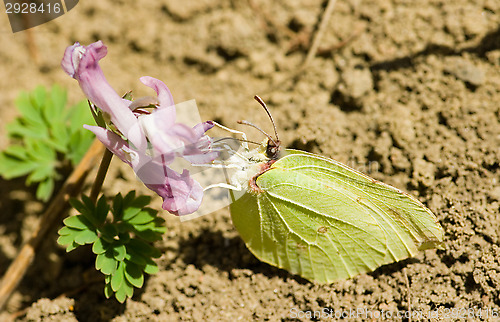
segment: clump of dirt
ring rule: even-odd
[[[350,312],[358,309],[382,312],[412,311],[444,318],[446,313],[491,314],[500,310],[500,181],[500,2],[496,1],[338,1],[318,54],[298,79],[289,80],[304,60],[325,5],[324,1],[235,1],[195,0],[150,2],[125,0],[116,2],[83,2],[60,18],[27,32],[10,33],[6,16],[0,17],[4,47],[0,47],[0,63],[2,67],[0,111],[4,124],[15,117],[14,100],[20,90],[30,90],[39,84],[50,86],[56,82],[68,88],[72,103],[84,98],[75,82],[63,73],[59,65],[65,47],[76,41],[86,44],[103,39],[110,53],[101,63],[107,78],[119,93],[133,89],[137,96],[151,94],[137,80],[145,74],[162,79],[170,88],[177,102],[195,98],[203,119],[212,119],[236,129],[238,119],[247,119],[273,132],[266,115],[251,98],[258,93],[272,110],[283,144],[331,157],[415,195],[436,214],[445,231],[445,250],[425,250],[414,258],[381,267],[374,272],[328,285],[316,285],[256,260],[245,247],[231,223],[227,208],[183,224],[166,213],[168,231],[161,243],[160,273],[148,278],[143,288],[123,305],[103,297],[103,281],[93,267],[93,257],[88,248],[69,255],[56,245],[56,229],[47,239],[24,280],[10,300],[1,319],[15,316],[20,320],[112,320],[116,321],[167,320],[307,320],[308,312]],[[42,207],[20,181],[0,181],[0,271],[4,272],[35,225]],[[149,194],[126,168],[116,163],[106,182],[106,193],[136,189]],[[247,128],[250,138],[260,143],[262,135]],[[36,45],[37,60],[31,55],[26,42]]]

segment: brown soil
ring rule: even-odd
[[[437,216],[445,231],[445,250],[428,250],[411,259],[379,268],[374,272],[328,285],[316,285],[258,261],[249,253],[232,225],[227,208],[184,224],[166,213],[168,232],[159,246],[165,254],[159,259],[160,272],[148,278],[143,289],[123,305],[103,297],[103,281],[93,267],[93,257],[87,248],[67,254],[56,243],[56,226],[0,317],[3,321],[14,314],[21,320],[67,321],[220,320],[294,320],[294,312],[355,309],[425,312],[440,310],[439,318],[461,309],[476,314],[500,310],[500,103],[500,2],[496,0],[420,1],[338,1],[317,57],[298,80],[281,84],[298,69],[307,53],[307,39],[317,26],[325,1],[250,1],[188,1],[82,1],[65,16],[31,30],[38,60],[29,55],[26,31],[12,34],[5,14],[0,15],[0,63],[2,67],[0,113],[3,125],[15,117],[14,101],[20,90],[58,83],[67,88],[72,103],[84,98],[76,82],[63,73],[59,65],[65,47],[76,41],[86,44],[102,39],[110,51],[102,63],[107,78],[120,94],[133,88],[137,96],[152,95],[137,79],[146,74],[163,80],[169,86],[177,102],[195,98],[204,119],[214,119],[236,129],[236,119],[247,119],[271,131],[267,116],[251,98],[258,93],[270,106],[285,145],[328,156],[368,172],[375,178],[409,191],[427,205]],[[38,221],[43,206],[33,199],[33,190],[23,188],[22,180],[0,181],[0,272],[4,272]],[[128,168],[115,162],[106,186],[106,194],[135,189],[148,194]],[[250,138],[260,142],[263,136],[247,128]],[[5,147],[5,127],[0,126],[0,147]]]

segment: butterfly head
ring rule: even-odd
[[[268,158],[272,160],[276,160],[279,159],[280,155],[281,147],[281,142],[278,140],[273,140],[267,139],[267,141],[265,153]]]
[[[247,121],[243,120],[238,121],[239,124],[243,124],[248,125],[258,130],[267,137],[267,140],[260,146],[265,148],[265,156],[270,160],[276,160],[280,157],[281,143],[278,137],[276,126],[272,117],[265,103],[257,94],[254,98],[264,109],[268,115],[270,119],[274,129],[275,138],[274,138],[263,130],[257,126]]]

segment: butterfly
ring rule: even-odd
[[[230,192],[231,201],[230,210],[233,223],[249,250],[260,260],[314,282],[327,283],[372,271],[381,266],[415,256],[419,250],[442,248],[444,232],[435,215],[414,197],[396,188],[378,181],[341,163],[326,157],[298,150],[285,149],[281,146],[273,120],[264,102],[256,95],[256,100],[264,107],[273,123],[276,138],[267,135],[267,140],[258,148],[243,155],[246,163],[233,178],[242,189]],[[245,121],[239,121],[244,124],[254,125]]]

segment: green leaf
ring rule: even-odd
[[[103,195],[98,201],[96,207],[96,212],[94,213],[94,217],[99,225],[102,225],[105,221],[109,212],[110,208],[108,204],[107,203],[105,196]]]
[[[111,275],[112,274],[116,271],[118,263],[113,257],[112,254],[112,250],[111,253],[108,249],[105,253],[97,255],[96,260],[96,269],[100,270],[103,273],[107,275]]]
[[[92,108],[91,111],[93,117],[95,122],[99,127],[106,128],[107,124],[103,114],[102,111],[98,110],[100,111],[95,112],[95,108]],[[90,102],[89,103],[90,105]]]
[[[156,218],[154,217],[156,216],[152,215],[146,211],[141,211],[136,215],[131,218],[128,222],[133,225],[141,225],[146,224],[151,222]]]
[[[133,200],[129,206],[130,207],[140,208],[141,209],[145,207],[150,203],[151,197],[149,196],[143,195],[141,195],[139,196]],[[134,194],[135,196],[135,191]]]
[[[135,231],[137,235],[138,236],[143,239],[147,241],[152,242],[159,240],[162,238],[162,234],[166,231],[166,227],[159,225],[163,222],[161,218],[156,218],[155,221],[142,225],[134,225]]]
[[[81,230],[88,229],[95,229],[94,225],[87,219],[82,215],[77,215],[75,216],[71,216],[66,218],[63,222],[66,226],[78,229],[83,229]]]
[[[112,210],[115,220],[116,221],[122,220],[123,214],[123,198],[120,192],[114,197],[113,201]]]
[[[125,292],[128,298],[131,298],[133,296],[133,292],[134,290],[133,285],[132,285],[125,279],[124,283],[122,284],[122,288],[125,288]]]
[[[69,137],[67,158],[69,158],[73,165],[77,165],[90,146],[94,138],[94,133],[83,128],[83,124],[93,125],[95,124],[93,120],[86,101],[82,101],[68,109],[67,112],[66,119],[70,122],[66,128]]]
[[[141,288],[143,284],[144,280],[144,276],[142,271],[140,267],[136,264],[131,262],[125,262],[126,264],[124,274],[127,281],[132,285],[137,288]]]
[[[74,242],[72,243],[71,244],[67,246],[66,251],[67,252],[69,252],[77,248],[77,247],[81,245],[79,245]]]
[[[124,209],[123,220],[125,221],[129,221],[140,213],[149,203],[151,199],[149,196],[139,196],[135,199],[135,191],[130,191],[124,199],[123,204]],[[149,212],[152,217],[154,218],[157,212],[151,209],[151,211],[144,209],[144,211]],[[136,218],[140,224],[145,219],[144,217],[142,219]],[[147,222],[151,221],[146,219]]]
[[[71,147],[67,152],[66,156],[70,160],[72,165],[75,166],[79,163],[89,148],[93,140],[93,133],[89,131],[85,130],[86,132],[79,131],[75,131],[71,133],[69,139],[68,146]]]
[[[23,146],[19,145],[10,145],[2,152],[7,155],[5,156],[7,157],[11,157],[20,160],[25,160],[28,156],[26,149]]]
[[[123,212],[123,216],[122,220],[127,221],[128,221],[134,217],[141,212],[142,209],[140,208],[126,208]]]
[[[93,253],[96,254],[102,254],[107,251],[110,245],[101,238],[98,238],[94,243],[92,249]]]
[[[73,243],[74,241],[74,236],[72,235],[60,235],[57,240],[57,243],[60,245],[65,246]]]
[[[48,164],[39,164],[39,166],[32,171],[28,176],[26,181],[30,184],[34,182],[38,182],[55,177],[54,165]]]
[[[127,298],[127,290],[125,288],[121,288],[115,293],[115,297],[120,303],[124,303]]]
[[[82,128],[82,124],[95,125],[91,112],[89,110],[88,101],[83,100],[69,108],[66,117],[69,122],[69,129],[76,130],[83,133],[91,133],[91,132]]]
[[[82,202],[75,198],[71,198],[69,201],[70,205],[74,208],[80,213],[86,212],[88,210],[87,208]]]
[[[83,245],[82,240],[89,240],[89,236],[80,236],[84,233],[89,231],[85,230],[82,230],[65,226],[58,231],[58,233],[60,236],[57,241],[61,245],[67,245],[66,252],[68,252],[76,248],[80,245]]]
[[[144,273],[156,273],[159,269],[151,257],[159,257],[162,253],[143,239],[139,238],[139,234],[151,233],[155,239],[161,238],[161,231],[166,231],[165,227],[160,225],[164,223],[163,219],[156,217],[157,212],[149,208],[140,209],[139,207],[144,207],[149,198],[135,198],[135,192],[131,192],[124,197],[117,195],[113,202],[113,222],[104,223],[110,208],[104,196],[100,198],[95,206],[87,196],[82,195],[82,202],[72,198],[71,203],[81,214],[64,219],[65,226],[59,232],[60,236],[58,242],[68,244],[67,251],[76,248],[80,244],[93,243],[92,250],[96,255],[95,267],[104,274],[106,284],[104,291],[106,298],[114,294],[117,299],[122,302],[133,295],[134,287],[142,287],[144,283]],[[127,221],[117,221],[115,213],[119,213],[127,210],[133,225]],[[103,224],[99,226],[95,225],[97,216]]]
[[[97,206],[95,206],[88,196],[82,195],[82,202],[75,203],[71,201],[72,206],[76,208],[94,227],[99,227],[103,225],[106,219],[108,211],[108,207],[106,203],[105,197],[103,195],[99,200]]]
[[[125,246],[123,245],[120,245],[113,247],[114,254],[113,254],[115,259],[118,261],[122,261],[125,259],[126,251],[127,251]]]
[[[150,275],[158,273],[159,270],[157,264],[153,262],[154,263],[148,263],[144,268],[144,272]]]
[[[144,266],[148,263],[148,259],[150,259],[150,257],[137,252],[129,247],[127,247],[127,253],[125,259],[129,261],[133,262],[139,265]]]
[[[130,233],[132,230],[133,229],[129,229],[125,231],[119,231],[118,236],[118,240],[123,244],[125,244],[129,242],[131,238]],[[122,224],[117,224],[118,228]]]
[[[45,127],[42,123],[38,124],[24,124],[20,119],[16,119],[10,123],[6,125],[6,129],[10,138],[18,137],[21,138],[31,138],[41,140],[47,140],[49,137],[49,133]]]
[[[133,191],[131,191],[123,198],[123,202],[125,206],[126,207],[127,207],[132,204],[135,198],[136,193],[133,189]]]
[[[132,91],[129,91],[125,93],[122,97],[122,98],[127,100],[132,101],[133,99]]]
[[[117,229],[119,232],[119,234],[124,235],[124,234],[129,235],[129,233],[134,231],[134,227],[130,224],[127,222],[119,222],[115,224],[114,224]],[[122,238],[124,236],[120,236],[120,240],[122,240],[125,242]]]
[[[47,121],[54,119],[54,116],[59,116],[63,120],[65,105],[66,107],[67,92],[60,87],[54,84],[50,92],[50,97],[45,105],[44,113]]]
[[[115,241],[115,237],[118,235],[118,231],[114,224],[106,224],[100,229],[102,236],[105,240],[105,241],[109,243],[113,243]]]
[[[152,242],[156,241],[161,239],[161,236],[157,236],[159,235],[151,230],[137,230],[136,233],[137,236],[147,241]]]
[[[114,293],[110,284],[108,282],[105,286],[104,291],[105,297],[109,299]]]
[[[149,244],[139,239],[135,238],[131,239],[127,245],[127,248],[139,254],[141,254],[147,257],[152,257],[153,254],[156,254],[156,252],[159,252],[156,248]]]
[[[53,86],[48,92],[43,86],[39,86],[29,93],[21,92],[16,101],[16,106],[22,115],[6,126],[7,132],[12,144],[1,155],[0,175],[9,179],[15,177],[27,175],[27,184],[34,183],[41,183],[36,193],[39,199],[48,200],[53,192],[54,181],[60,178],[59,167],[66,162],[58,160],[58,156],[69,156],[66,152],[74,150],[76,146],[70,146],[69,141],[73,131],[67,127],[71,121],[82,124],[83,117],[79,117],[74,120],[67,117],[71,112],[65,109],[66,99],[66,92],[58,86]],[[87,137],[92,137],[91,133],[80,127],[73,132],[87,133]],[[90,113],[87,114],[86,120],[90,118]],[[91,142],[87,139],[86,144]],[[79,151],[83,153],[84,149]]]
[[[0,156],[0,173],[4,179],[8,180],[13,178],[22,176],[27,174],[36,169],[37,165],[36,163],[29,161],[24,161],[14,158],[10,157],[3,153]]]
[[[50,150],[50,146],[47,146],[46,142],[43,141],[45,140],[40,140],[32,138],[24,138],[24,146],[26,149],[28,157],[29,158],[33,160],[40,161],[45,161],[47,160],[52,161],[50,157],[55,155],[53,154],[51,155],[45,151]]]
[[[31,96],[32,100],[33,106],[39,110],[40,110],[44,107],[47,94],[45,88],[41,86],[37,86],[34,91],[33,91]]]
[[[122,284],[124,281],[124,263],[122,262],[120,262],[117,269],[116,270],[112,275],[111,278],[111,283],[110,283],[113,290],[113,291],[117,292],[120,288]]]
[[[50,145],[54,150],[64,154],[71,150],[73,147],[69,145],[70,139],[69,130],[64,123],[59,124],[51,123],[51,138]]]
[[[86,208],[90,210],[93,210],[95,207],[94,203],[88,196],[84,195],[82,195],[82,201]],[[103,196],[102,196],[101,199],[105,197]]]
[[[122,303],[128,298],[133,296],[134,285],[129,282],[126,277],[126,264],[123,262],[121,262],[116,271],[111,277],[106,277],[105,296],[110,297],[114,291],[114,293],[117,300]],[[139,285],[139,279],[135,279],[134,282]]]
[[[39,183],[39,184],[36,191],[36,195],[37,199],[45,201],[45,202],[49,200],[53,192],[55,183],[53,182],[55,181],[50,178],[49,178],[45,180]]]
[[[44,121],[39,111],[38,107],[34,105],[28,93],[23,92],[19,96],[16,101],[16,105],[18,109],[21,113],[23,119],[24,119],[31,124],[36,125],[43,125]]]
[[[79,229],[72,228],[65,226],[66,227],[62,227],[58,232],[59,235],[63,236],[70,235],[74,236],[80,232],[82,231]]]
[[[98,236],[95,231],[89,230],[83,230],[75,236],[75,243],[80,244],[78,245],[90,244],[94,242],[98,239]]]

